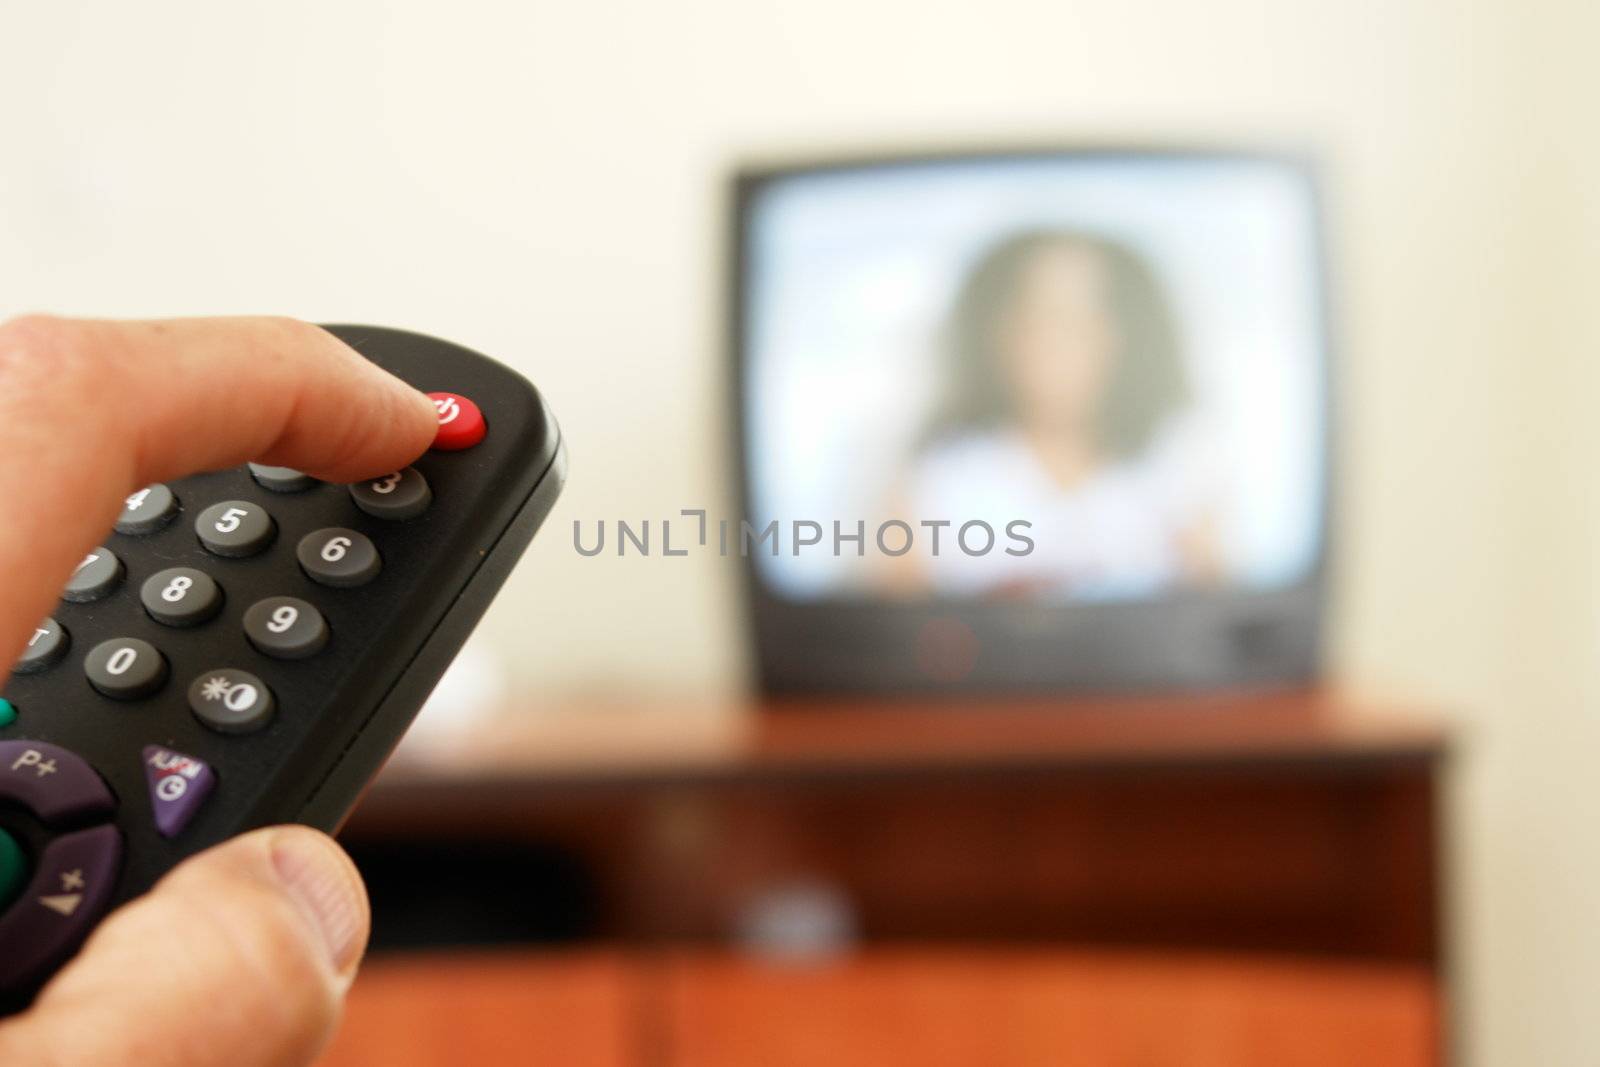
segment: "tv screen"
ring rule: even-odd
[[[735,339],[746,513],[741,549],[752,569],[763,676],[775,687],[1118,687],[1303,678],[1313,671],[1327,493],[1328,405],[1318,213],[1310,170],[1293,159],[1241,153],[1068,151],[931,157],[781,168],[746,174],[739,184]]]

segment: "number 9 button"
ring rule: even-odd
[[[381,570],[381,557],[369,538],[356,530],[334,527],[315,531],[302,539],[297,546],[297,559],[308,577],[320,584],[332,587],[353,587],[363,585],[374,579]]]
[[[247,640],[262,654],[280,659],[302,659],[317,654],[326,644],[330,635],[327,624],[318,610],[306,601],[288,596],[276,596],[257,601],[244,614],[243,625]]]

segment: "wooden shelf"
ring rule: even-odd
[[[599,951],[568,954],[465,954],[383,958],[370,962],[350,994],[345,1025],[321,1067],[381,1063],[388,1067],[435,1067],[463,1063],[713,1067],[914,1064],[924,1067],[1089,1067],[1127,1063],[1296,1067],[1434,1067],[1441,1062],[1439,994],[1428,971],[1414,966],[1325,963],[1220,955],[1183,956],[1070,951],[909,949],[875,951],[819,963],[780,966],[720,953]]]
[[[1027,767],[1104,768],[1251,762],[1432,761],[1445,753],[1447,736],[1437,720],[1408,707],[1355,700],[1319,690],[1286,691],[1082,700],[792,700],[743,705],[589,703],[555,708],[515,709],[451,734],[432,733],[428,744],[406,747],[380,778],[369,804],[381,805],[412,790],[457,783],[568,786],[577,783],[698,781],[828,775],[896,774]]]

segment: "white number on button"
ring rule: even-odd
[[[141,508],[151,491],[149,488],[144,488],[126,498],[125,503],[126,508],[131,511],[135,511]]]
[[[80,572],[85,568],[98,560],[101,557],[96,553],[91,553],[76,567],[74,573]]]
[[[49,634],[50,630],[47,628],[36,628],[33,636],[28,643],[28,647],[33,647],[40,639]]]
[[[137,650],[130,646],[124,646],[112,654],[107,662],[106,669],[109,674],[116,676],[124,674],[133,666],[137,659]]]
[[[184,575],[180,575],[173,578],[169,584],[162,590],[161,596],[164,601],[175,603],[182,600],[193,584],[193,579]]]
[[[232,533],[240,528],[242,519],[248,515],[247,510],[236,508],[228,508],[215,524],[215,529],[221,533]]]
[[[345,558],[348,550],[353,544],[351,538],[340,536],[331,539],[322,547],[320,554],[322,559],[328,562],[337,562]]]
[[[400,471],[389,475],[371,484],[371,490],[376,493],[385,495],[394,491],[403,479]]]
[[[290,605],[283,605],[273,611],[270,619],[266,624],[266,628],[272,633],[281,634],[290,629],[298,619],[299,613],[298,609]]]

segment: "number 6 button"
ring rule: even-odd
[[[381,570],[381,560],[377,550],[370,539],[358,531],[337,527],[318,530],[299,541],[297,556],[300,565],[313,581],[330,587],[353,587],[363,585],[375,578]]]
[[[246,501],[232,500],[212,505],[201,512],[195,521],[195,531],[205,549],[218,556],[240,558],[255,555],[267,548],[275,536],[276,528],[272,517],[260,506]]]
[[[326,645],[329,635],[327,624],[318,610],[302,599],[277,595],[258,601],[244,613],[243,626],[247,639],[261,653],[279,659],[302,659],[316,654]]]

